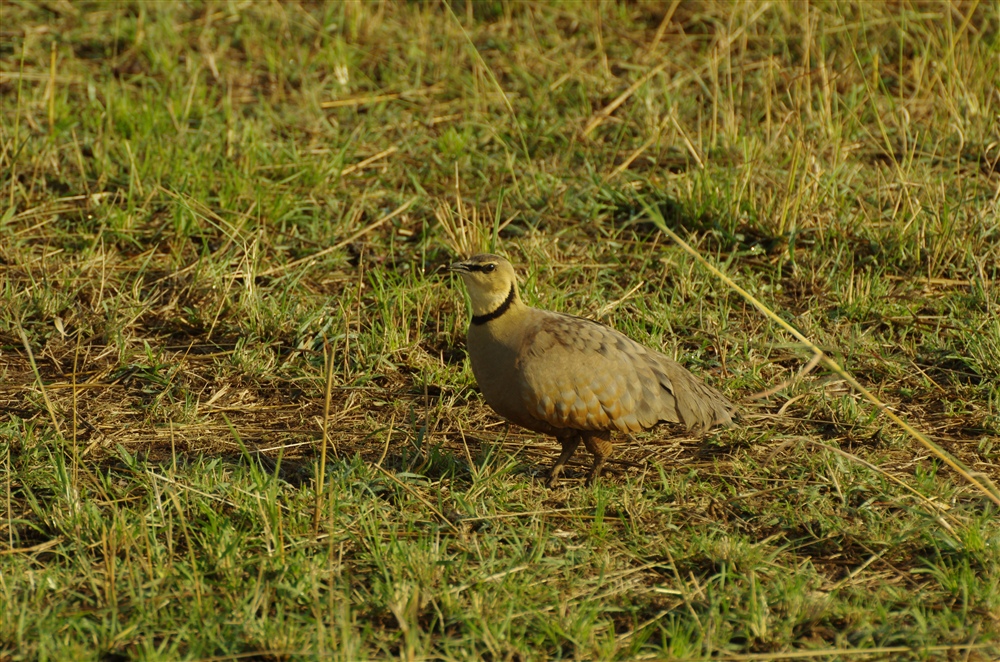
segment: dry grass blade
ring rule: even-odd
[[[468,47],[479,65],[486,74],[494,87],[502,98],[510,120],[520,140],[522,150],[529,168],[534,168],[527,143],[516,112],[510,100],[490,66],[484,59],[470,36],[455,14],[451,5],[446,3],[445,6],[453,23],[461,32]]]
[[[412,496],[420,501],[445,524],[454,532],[459,533],[458,528],[446,517],[441,513],[439,509],[424,497],[390,472],[379,465],[375,465],[376,469],[388,478],[401,487]]]
[[[311,261],[340,249],[403,213],[418,200],[416,196],[404,203],[388,214],[369,224],[357,231],[347,238],[342,240],[335,244],[310,255],[273,268],[268,269],[256,275],[261,276],[271,276]]]
[[[791,378],[761,392],[747,396],[746,400],[758,400],[765,399],[797,383],[810,373],[822,360],[823,355],[815,352],[811,359]],[[783,407],[788,405],[787,401]]]
[[[396,93],[389,93],[370,95],[364,95],[341,99],[336,99],[319,103],[322,109],[329,109],[364,106],[388,101],[401,100],[399,99],[407,100],[412,98],[436,94],[443,88],[439,85],[434,85],[424,88],[414,89]]]
[[[470,215],[462,201],[459,176],[456,169],[454,186],[455,210],[443,202],[439,203],[434,210],[435,217],[447,236],[446,242],[455,255],[466,257],[477,253],[489,251],[496,238],[495,234],[507,223],[497,226],[494,222],[494,228],[489,227],[485,219],[481,217],[478,208],[473,208]]]
[[[623,92],[594,116],[588,123],[583,131],[583,136],[588,136],[599,126],[619,107],[640,88],[654,76],[669,65],[669,61],[665,61],[654,67],[631,85]]]
[[[948,531],[954,534],[956,532],[949,523],[940,517],[948,517],[955,525],[959,524],[947,511],[945,506],[930,499],[908,484],[882,469],[853,454],[836,447],[822,444],[809,439],[804,439],[808,444],[821,449],[831,451],[882,475],[918,498],[936,512],[941,514],[935,517]]]
[[[64,542],[65,538],[59,537],[33,546],[21,548],[11,548],[0,550],[0,556],[15,554],[38,554],[49,550],[58,546]]]
[[[634,150],[604,178],[604,182],[608,182],[629,169],[634,162],[650,147],[655,143],[661,140],[661,136],[662,132],[665,127],[669,117],[665,117],[661,122],[657,130],[647,140]]]
[[[334,347],[326,343],[324,349],[324,356],[326,364],[325,379],[324,413],[321,440],[319,468],[316,477],[316,486],[315,505],[313,522],[314,536],[319,534],[319,524],[322,512],[322,496],[324,492],[324,481],[326,472],[327,448],[330,443],[329,426],[331,402],[333,383]],[[338,457],[335,445],[333,450],[334,458]]]
[[[341,170],[341,178],[354,172],[362,170],[373,163],[382,159],[398,151],[398,147],[394,146],[390,146],[390,147],[380,152],[357,163],[347,167]]]
[[[237,506],[231,501],[181,483],[167,476],[164,476],[153,471],[146,471],[150,477],[170,484],[182,490],[190,492],[217,502],[233,507]]]
[[[682,0],[673,0],[670,6],[664,14],[662,18],[652,41],[646,49],[647,54],[653,54],[660,43],[664,35],[669,24]]]
[[[478,579],[475,581],[461,585],[450,590],[451,595],[457,595],[478,584],[496,581],[508,576],[528,569],[529,565],[519,565],[512,568]]]

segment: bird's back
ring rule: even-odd
[[[506,344],[501,348],[494,342],[481,342],[488,334],[482,334],[479,347],[473,348],[474,333],[470,329],[470,355],[475,356],[476,348],[492,367],[479,370],[476,376],[489,404],[501,414],[527,428],[550,433],[565,429],[638,431],[661,422],[672,422],[703,429],[731,422],[734,407],[722,394],[701,382],[683,367],[657,351],[649,349],[607,326],[582,318],[527,307],[516,334],[504,334]],[[479,372],[495,372],[484,377],[499,380],[493,387],[485,386]]]

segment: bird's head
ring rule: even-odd
[[[477,318],[498,316],[518,300],[516,277],[513,267],[507,259],[494,254],[477,254],[468,259],[450,265],[449,270],[461,274],[469,293],[475,324]]]

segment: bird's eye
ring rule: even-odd
[[[492,263],[488,263],[483,266],[482,271],[485,273],[490,273],[494,271],[496,267],[496,265]]]

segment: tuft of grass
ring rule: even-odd
[[[805,344],[784,337],[663,232],[647,211],[847,371],[863,388],[960,462],[987,489],[1000,483],[1000,182],[996,82],[1000,77],[1000,14],[995,4],[857,5],[666,3],[528,4],[471,1],[430,4],[4,4],[0,61],[0,589],[0,659],[416,658],[769,659],[995,659],[1000,653],[1000,529],[996,505],[886,419]],[[547,440],[507,426],[483,403],[464,355],[464,296],[442,269],[457,256],[482,250],[506,253],[519,267],[527,302],[599,319],[672,356],[745,405],[741,425],[699,440],[667,427],[618,441],[608,477],[585,489],[581,464],[571,465],[565,488],[549,491],[537,480],[558,451]]]

